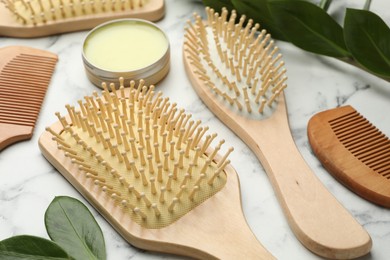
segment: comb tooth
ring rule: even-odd
[[[354,144],[357,144],[363,140],[370,138],[375,138],[375,137],[377,134],[377,130],[373,127],[369,128],[371,129],[367,129],[363,132],[359,133],[354,136],[354,138],[350,138],[349,140],[343,140],[343,144],[347,147],[353,147]]]
[[[363,162],[368,165],[372,165],[374,163],[383,159],[387,159],[384,157],[389,155],[388,149],[390,148],[387,144],[387,147],[378,147],[371,150],[367,153],[358,155],[354,154],[357,158]]]
[[[377,145],[377,144],[382,145],[389,144],[390,142],[381,132],[377,131],[376,131],[370,136],[366,136],[359,141],[361,142],[356,142],[352,144],[348,144],[346,147],[352,152],[356,152],[360,149],[364,149],[368,147],[368,146]]]
[[[333,129],[336,131],[338,131],[342,132],[343,130],[347,130],[351,128],[354,128],[355,125],[360,125],[368,122],[361,116],[358,114],[354,114],[347,117],[343,119],[345,120],[335,123],[331,124]]]
[[[42,63],[50,64],[54,64],[56,63],[56,59],[52,57],[43,56],[26,53],[21,53],[20,55],[15,57],[14,60],[18,60],[24,62],[30,62],[34,63],[35,60],[40,61],[38,62],[42,65],[36,65],[39,66],[43,65]]]
[[[362,135],[368,134],[372,132],[376,132],[375,126],[371,125],[363,124],[365,125],[361,125],[354,128],[349,129],[349,131],[345,131],[341,134],[338,134],[339,139],[345,142],[348,142],[349,140],[353,140],[357,137],[361,136]]]
[[[4,93],[3,91],[3,93],[8,95],[8,97],[6,98],[1,98],[0,96],[0,108],[5,108],[16,109],[27,114],[30,112],[30,109],[38,110],[39,112],[42,101],[42,98],[38,97],[36,98],[32,98],[30,101],[27,97],[16,95],[10,94],[6,92]],[[12,99],[18,100],[18,102],[13,101]]]
[[[378,156],[378,159],[377,159],[375,164],[370,165],[373,169],[379,173],[381,173],[383,171],[390,165],[387,157],[385,153],[384,155],[380,156]]]
[[[22,85],[26,90],[39,93],[44,92],[46,91],[49,81],[45,79],[46,80],[37,80],[29,78],[24,79],[22,78],[11,77],[9,76],[0,74],[1,77],[3,77],[0,81],[2,88],[10,90],[15,89],[15,85]]]
[[[343,124],[343,122],[351,119],[352,118],[356,117],[357,113],[358,112],[354,110],[354,111],[348,113],[339,117],[329,120],[329,124],[332,126],[337,126],[335,125]]]
[[[369,147],[364,148],[360,149],[356,152],[354,153],[358,158],[362,158],[371,153],[375,153],[377,150],[378,149],[382,149],[383,147],[381,143],[375,143],[377,144],[373,144]]]
[[[18,120],[24,119],[30,122],[35,120],[39,112],[39,110],[38,109],[34,111],[30,111],[30,113],[23,113],[25,112],[18,110],[20,109],[10,109],[4,110],[6,109],[0,109],[1,112],[7,113],[7,115],[0,117],[7,118]]]
[[[351,121],[347,123],[344,125],[340,125],[337,129],[337,127],[332,128],[341,136],[346,136],[352,133],[354,132],[352,131],[357,131],[357,129],[364,129],[365,127],[370,125],[367,121],[363,120],[360,118],[355,118],[355,120],[351,122]]]
[[[33,127],[35,126],[35,120],[30,120],[23,118],[21,119],[17,118],[1,117],[0,115],[0,121],[1,123],[10,124],[14,124]]]
[[[32,62],[23,62],[17,61],[19,62],[14,62],[4,67],[3,72],[3,73],[16,74],[14,75],[23,74],[30,76],[40,77],[44,77],[44,75],[50,73],[46,70],[48,65],[44,64],[39,65],[37,66]],[[34,66],[34,71],[41,73],[37,74],[31,73],[31,69],[25,66]],[[53,64],[49,64],[50,66]]]
[[[390,155],[390,151],[387,151],[385,150],[380,153],[370,155],[372,156],[367,156],[364,161],[365,164],[369,166],[375,163],[375,162],[380,156],[382,159],[382,156],[388,156]]]
[[[15,118],[15,121],[19,121],[21,119],[26,119],[28,123],[35,122],[38,115],[40,109],[38,106],[34,106],[30,104],[23,105],[23,102],[16,104],[13,102],[6,102],[3,100],[0,104],[0,118],[3,120],[7,120],[7,119],[11,121]]]
[[[0,79],[0,83],[1,87],[0,86],[1,92],[5,95],[2,95],[6,97],[10,95],[15,95],[23,97],[27,97],[29,96],[32,98],[41,98],[41,99],[45,96],[46,90],[46,86],[35,86],[37,85],[32,86],[24,85],[23,83],[23,90],[27,90],[22,92],[19,88],[15,87],[16,86],[15,82],[9,83],[11,82],[7,82],[4,84]]]

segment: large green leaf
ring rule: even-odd
[[[233,8],[233,6],[230,0],[202,0],[204,5],[213,8],[216,12],[220,13],[221,9],[224,7],[226,7],[230,12]]]
[[[234,7],[239,14],[245,14],[249,18],[253,19],[255,23],[259,23],[261,27],[267,30],[272,36],[272,38],[276,39],[285,40],[285,38],[283,34],[279,28],[275,23],[271,15],[268,5],[269,0],[255,0],[257,1],[249,0],[232,0]]]
[[[0,259],[5,260],[36,260],[40,259],[57,260],[68,260],[72,259],[63,249],[53,242],[49,240],[33,236],[23,235],[13,237],[0,241]]]
[[[344,33],[347,46],[353,56],[358,62],[369,70],[380,75],[390,77],[390,29],[380,17],[370,11],[351,9],[347,9],[344,25]]]
[[[69,197],[61,196],[54,199],[49,206],[45,214],[45,225],[50,238],[63,248],[69,255],[78,260],[97,259],[102,260],[106,259],[106,254],[104,238],[101,230],[99,226],[91,213],[85,205],[76,199]]]
[[[272,17],[276,25],[283,31],[283,35],[291,42],[302,49],[315,53],[335,57],[344,57],[351,56],[345,45],[342,27],[328,14],[323,9],[312,3],[305,1],[279,0],[281,1],[269,1],[268,4]]]

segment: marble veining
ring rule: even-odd
[[[0,153],[0,240],[16,235],[27,234],[47,237],[44,226],[44,211],[55,196],[65,195],[77,198],[84,202],[92,212],[102,229],[105,237],[108,259],[133,259],[137,260],[154,259],[186,259],[181,257],[140,250],[128,244],[41,155],[37,143],[40,135],[46,127],[56,121],[55,112],[66,113],[65,104],[75,104],[80,99],[98,89],[89,82],[85,74],[81,58],[82,41],[88,32],[84,31],[55,36],[32,39],[0,38],[0,47],[11,45],[24,45],[49,50],[59,55],[59,60],[40,113],[33,136],[31,140],[12,145]],[[384,133],[390,137],[390,83],[384,81],[336,60],[307,53],[287,43],[277,42],[286,63],[289,87],[285,91],[289,120],[293,137],[302,155],[319,179],[329,190],[354,216],[366,228],[373,240],[373,248],[370,254],[362,258],[377,260],[388,259],[390,255],[390,211],[368,202],[353,193],[336,181],[321,165],[312,152],[307,139],[307,123],[311,116],[320,111],[348,104],[352,105]],[[182,47],[184,27],[186,22],[195,11],[203,15],[203,7],[200,1],[167,0],[166,16],[157,23],[168,35],[171,48],[171,68],[166,78],[156,86],[174,102],[210,127],[210,132],[217,132],[219,137],[226,139],[225,149],[232,145],[235,149],[230,160],[240,176],[243,211],[253,232],[265,247],[279,259],[321,259],[309,251],[298,242],[288,225],[264,170],[252,151],[232,132],[210,112],[193,90],[185,74],[182,59]],[[374,0],[371,9],[380,15],[390,24],[389,2],[384,0]],[[343,16],[341,9],[347,6],[358,8],[363,5],[364,1],[349,1],[336,1],[331,9],[342,22]]]

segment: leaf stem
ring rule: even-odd
[[[375,73],[367,69],[359,63],[354,59],[350,57],[346,57],[342,58],[335,58],[346,63],[353,66],[365,71],[371,74],[388,82],[390,82],[390,77],[388,77],[381,75]]]
[[[372,0],[366,0],[365,4],[364,5],[363,10],[369,10],[370,9],[371,1]]]
[[[326,11],[330,8],[329,7],[333,0],[321,0],[320,4],[319,2],[319,7]]]

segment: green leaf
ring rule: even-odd
[[[220,12],[224,6],[225,7],[230,11],[233,9],[233,6],[230,0],[202,0],[204,5],[213,8],[216,12],[220,13]]]
[[[64,250],[55,243],[49,240],[38,237],[25,235],[16,236],[0,241],[0,259],[5,260],[27,260],[31,259],[35,260],[42,259],[62,260],[66,259],[68,260],[72,259]]]
[[[106,259],[106,254],[104,238],[101,230],[99,226],[91,213],[85,205],[76,199],[69,197],[61,196],[54,199],[49,206],[45,214],[45,225],[50,238],[63,248],[69,255],[78,260],[97,259],[102,260]]]
[[[355,59],[362,65],[373,72],[380,75],[390,77],[390,29],[380,17],[370,11],[351,9],[347,9],[344,25],[344,33],[347,46]]]
[[[257,1],[249,0],[232,0],[234,7],[239,14],[246,14],[247,18],[253,19],[255,23],[259,23],[261,27],[267,30],[271,34],[274,39],[286,40],[286,38],[273,19],[270,11],[268,5],[269,0],[255,0]]]
[[[268,5],[275,23],[282,30],[284,35],[290,42],[303,49],[315,53],[335,57],[342,57],[351,56],[345,45],[342,27],[325,11],[316,5],[305,1],[279,0],[281,1],[269,1]]]

